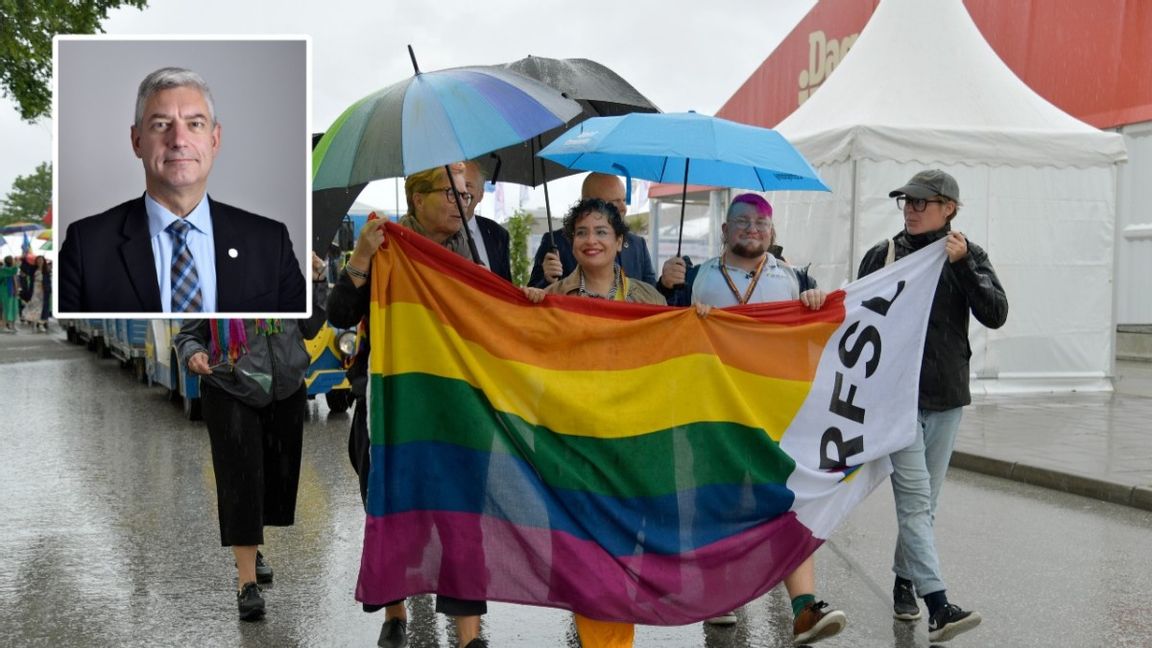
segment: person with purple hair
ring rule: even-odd
[[[712,307],[724,307],[750,303],[799,300],[811,310],[820,310],[826,296],[804,269],[791,266],[779,257],[780,248],[776,246],[771,205],[762,196],[755,194],[740,194],[733,199],[722,228],[724,246],[721,255],[698,265],[689,266],[684,258],[674,257],[665,262],[657,288],[667,299],[669,304],[685,306],[693,303],[702,317],[706,316]],[[809,644],[838,634],[846,626],[846,615],[815,597],[815,559],[811,555],[784,579],[794,614],[794,641],[799,644]],[[712,625],[730,625],[737,622],[736,612],[706,620]]]
[[[793,267],[784,261],[781,248],[776,242],[772,218],[773,211],[769,202],[758,194],[746,193],[738,195],[732,200],[722,231],[723,250],[721,255],[698,265],[692,265],[688,257],[672,257],[666,261],[656,287],[666,298],[669,305],[685,306],[695,303],[719,306],[799,299],[810,305],[803,294],[817,288],[815,280],[809,276],[806,269]],[[749,295],[729,295],[724,291],[731,287],[725,278],[733,272],[744,276],[748,283],[762,262],[767,275],[750,284]]]

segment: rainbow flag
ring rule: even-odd
[[[911,442],[915,423],[919,366],[926,322],[944,254],[942,243],[831,294],[824,309],[813,313],[796,302],[754,305],[714,311],[703,320],[690,310],[551,296],[532,305],[520,290],[408,230],[388,223],[387,240],[373,264],[369,403],[372,462],[357,600],[376,604],[430,591],[471,600],[494,600],[566,608],[598,619],[669,625],[688,623],[729,611],[765,593],[812,553],[861,499],[890,473],[887,455]]]

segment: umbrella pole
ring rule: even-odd
[[[462,227],[472,260],[477,264],[483,266],[479,256],[478,250],[469,228],[465,209],[459,193],[452,179],[452,175],[450,167],[446,164],[444,168],[456,204],[462,219]]]
[[[544,160],[541,157],[540,162],[541,175],[545,201],[547,229],[548,233],[550,251],[556,252],[558,249],[555,243],[555,238],[552,219],[545,166]],[[539,142],[539,137],[532,139],[533,145],[533,150],[536,151],[536,146]],[[536,157],[535,152],[533,157]]]
[[[677,249],[676,256],[680,257],[681,253],[685,213],[686,197],[690,159],[686,157],[685,162],[685,172],[682,191],[682,198],[680,218]]]
[[[555,243],[550,203],[546,178],[544,178],[543,186],[544,192],[546,211],[546,216],[550,247],[551,251],[557,251],[557,247]]]

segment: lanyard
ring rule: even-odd
[[[747,304],[753,293],[761,277],[763,269],[767,259],[767,254],[763,255],[757,267],[745,292],[741,295],[726,268],[726,257],[722,253],[719,264],[720,270],[731,292],[739,304]]]

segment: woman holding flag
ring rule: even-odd
[[[545,288],[523,287],[524,294],[535,303],[540,303],[547,294],[587,297],[627,302],[666,305],[666,300],[652,285],[627,277],[617,261],[629,228],[614,205],[599,199],[592,198],[580,201],[571,208],[563,223],[564,234],[570,242],[578,266],[573,272]],[[575,624],[583,648],[632,648],[634,637],[634,624],[630,623],[597,620],[575,613]]]
[[[367,506],[370,465],[370,444],[366,400],[369,347],[368,340],[372,260],[385,239],[384,222],[373,213],[359,234],[355,248],[333,289],[327,305],[329,320],[334,326],[344,328],[359,327],[361,331],[359,346],[355,360],[347,375],[356,400],[349,440],[349,457],[359,478],[362,499]],[[455,200],[457,193],[465,209],[471,202],[473,196],[465,191],[464,163],[456,163],[411,174],[404,180],[408,209],[399,224],[433,241],[462,257],[473,260],[463,226],[464,220]],[[482,648],[486,645],[479,635],[480,617],[487,612],[486,602],[437,595],[436,611],[454,618],[460,648]],[[404,600],[375,604],[363,603],[366,613],[385,608],[385,619],[377,642],[383,648],[402,648],[408,645],[407,612]]]

